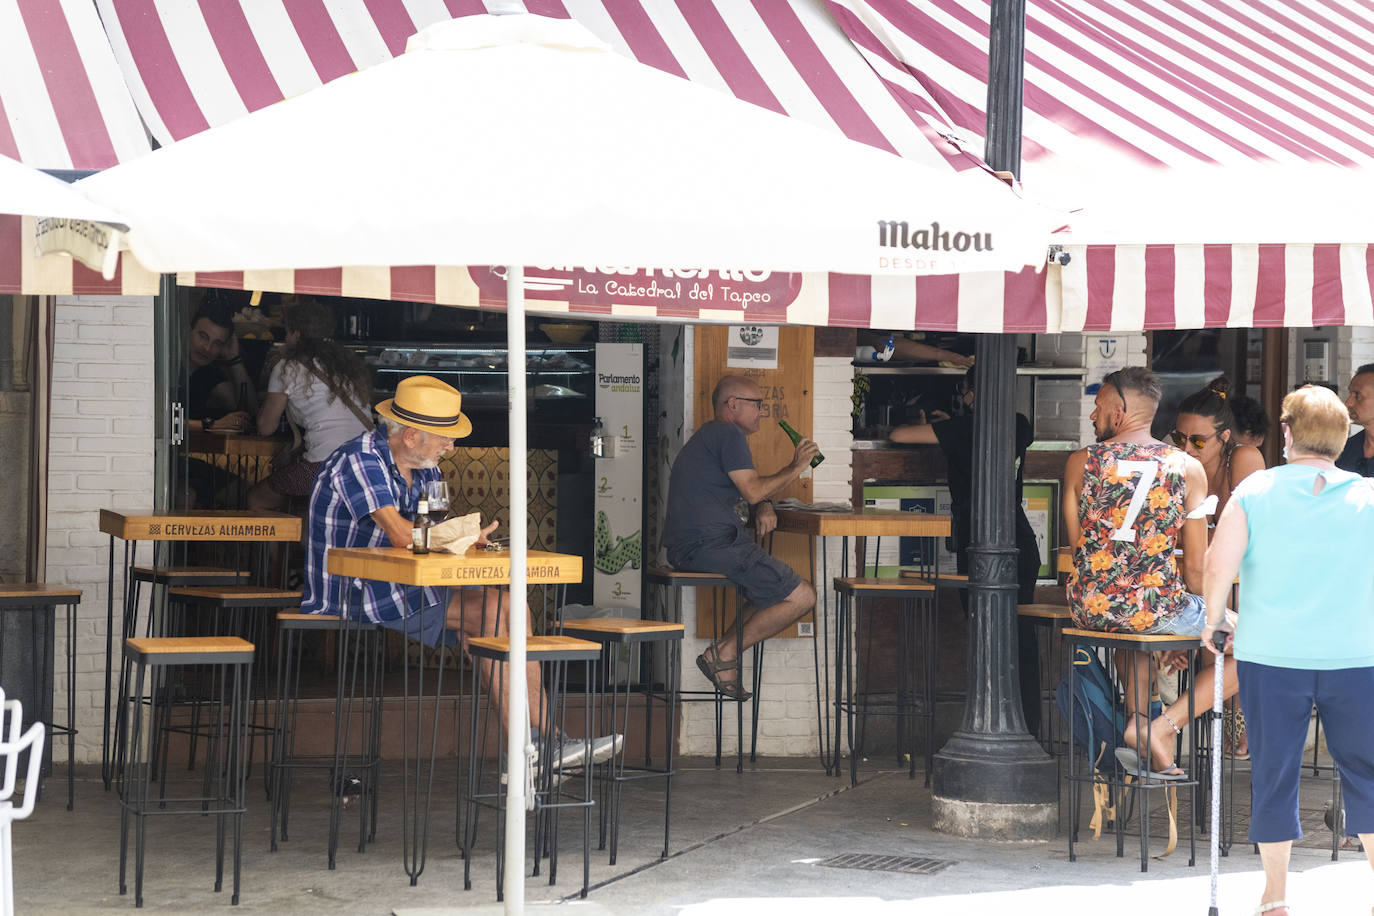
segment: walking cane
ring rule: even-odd
[[[1218,651],[1214,660],[1213,718],[1211,730],[1211,820],[1210,843],[1210,905],[1207,916],[1220,916],[1217,904],[1219,864],[1221,773],[1223,685],[1225,660],[1224,650],[1228,633],[1217,629],[1213,635],[1213,642]]]

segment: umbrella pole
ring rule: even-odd
[[[507,914],[522,914],[524,909],[524,860],[528,770],[525,748],[528,737],[528,699],[525,673],[526,649],[527,460],[525,319],[522,266],[507,267],[509,442],[509,526],[510,532],[509,693],[507,736],[507,791],[505,845],[504,904]]]

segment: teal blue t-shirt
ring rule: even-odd
[[[1235,658],[1276,667],[1323,670],[1374,666],[1374,563],[1370,562],[1374,538],[1374,482],[1343,470],[1323,471],[1304,465],[1287,465],[1253,473],[1237,486],[1232,496],[1245,510],[1250,541],[1241,565]],[[1318,474],[1325,476],[1326,484],[1315,496],[1313,490]]]

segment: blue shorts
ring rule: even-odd
[[[1171,616],[1161,623],[1142,632],[1146,634],[1157,635],[1200,636],[1206,623],[1205,605],[1202,596],[1187,593],[1185,604],[1178,613]]]
[[[1239,699],[1245,716],[1252,771],[1252,810],[1249,840],[1253,843],[1281,842],[1302,838],[1299,817],[1299,789],[1303,752],[1313,706],[1319,711],[1329,751],[1340,772],[1345,807],[1347,836],[1374,832],[1374,730],[1369,727],[1369,703],[1374,694],[1374,667],[1325,670],[1289,669],[1238,660]]]
[[[447,604],[428,606],[419,612],[405,617],[378,622],[380,626],[403,633],[408,638],[430,647],[436,647],[440,645],[453,646],[457,645],[457,631],[447,629]]]
[[[741,532],[721,540],[695,544],[683,549],[670,550],[668,556],[670,562],[676,569],[722,574],[737,586],[747,600],[757,608],[767,608],[788,598],[801,582],[801,578],[792,568],[766,552],[745,533]]]
[[[441,602],[424,608],[405,617],[378,622],[380,626],[401,632],[408,638],[416,640],[429,647],[436,647],[442,645],[452,647],[457,645],[457,631],[447,627],[447,609],[454,593],[458,591],[480,590],[482,586],[464,586],[459,589],[440,588],[442,598]]]

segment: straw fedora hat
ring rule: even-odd
[[[461,412],[461,393],[448,384],[429,376],[413,376],[403,379],[397,386],[395,397],[379,403],[375,408],[378,414],[400,424],[438,435],[455,439],[465,437],[471,432],[472,425],[468,417]]]

